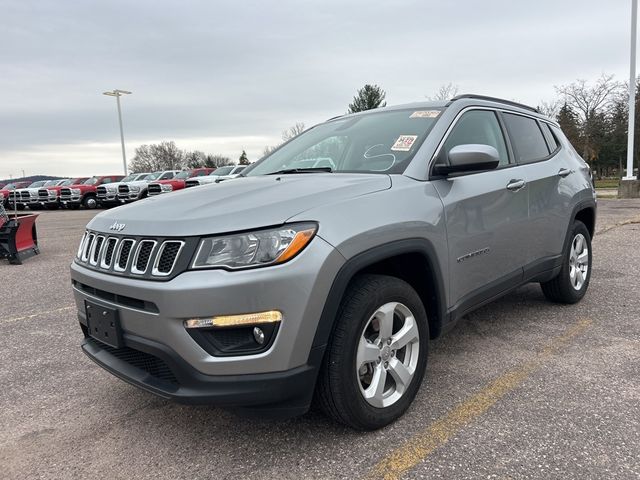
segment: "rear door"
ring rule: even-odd
[[[573,173],[561,149],[560,144],[551,131],[547,123],[535,118],[520,114],[503,112],[502,117],[506,126],[517,163],[527,184],[530,221],[525,230],[527,236],[530,240],[525,265],[529,274],[546,269],[553,258],[561,254],[567,228],[572,191],[562,187]]]
[[[450,149],[457,145],[470,144],[481,144],[493,146],[499,152],[500,164],[497,169],[483,172],[469,173],[437,180],[433,182],[444,204],[445,216],[449,248],[450,288],[452,305],[460,312],[501,292],[522,279],[522,267],[526,258],[526,240],[522,233],[528,221],[527,188],[514,163],[497,113],[490,109],[470,109],[461,114],[450,129],[436,155],[436,162],[445,162]]]

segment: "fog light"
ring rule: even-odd
[[[280,311],[273,310],[269,311],[236,315],[216,316],[208,318],[199,318],[189,319],[184,322],[185,327],[190,329],[195,328],[202,328],[221,327],[219,328],[246,326],[271,323],[276,323],[282,321],[282,314]]]
[[[253,331],[253,335],[255,340],[259,345],[263,345],[265,340],[265,336],[263,331],[262,329],[258,327],[254,327]]]

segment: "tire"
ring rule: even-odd
[[[96,198],[92,196],[88,196],[83,199],[82,204],[86,209],[93,209],[97,208],[98,204]]]
[[[325,414],[337,421],[358,430],[374,430],[385,426],[397,419],[407,410],[418,392],[427,365],[429,327],[426,312],[419,296],[409,284],[395,277],[368,274],[356,277],[348,289],[340,304],[333,333],[328,343],[315,392],[315,402]],[[383,341],[380,346],[380,328],[392,333],[396,340],[389,344]],[[395,351],[392,346],[401,338],[412,340]],[[357,369],[358,357],[368,359]],[[384,384],[376,379],[384,379],[386,385],[379,389],[374,386]],[[397,335],[401,329],[408,333],[402,337]],[[388,323],[378,319],[391,319]],[[395,380],[404,377],[407,381]]]
[[[587,228],[582,222],[576,220],[573,224],[564,249],[562,266],[559,274],[551,280],[540,284],[543,293],[547,299],[553,302],[568,304],[575,304],[583,298],[588,288],[592,269],[592,258],[591,237]]]

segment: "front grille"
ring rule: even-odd
[[[185,188],[193,187],[195,186],[199,186],[200,184],[198,180],[187,180],[185,183]]]
[[[132,273],[141,274],[145,273],[148,267],[152,252],[157,242],[150,240],[144,240],[140,242],[140,243],[131,269]]]
[[[107,188],[104,186],[98,186],[96,192],[97,197],[100,198],[105,198],[107,194]]]
[[[89,336],[85,341],[103,350],[124,362],[136,368],[145,372],[151,376],[161,381],[177,386],[179,383],[176,377],[165,361],[155,356],[129,347],[115,348],[105,344]]]
[[[119,185],[118,188],[118,193],[121,194],[129,194],[129,186],[127,185]]]
[[[118,257],[116,265],[114,268],[119,271],[125,271],[128,263],[131,251],[135,242],[134,240],[128,239],[124,239],[120,245]]]
[[[177,257],[184,244],[183,242],[175,241],[168,241],[163,244],[158,255],[155,266],[152,272],[157,275],[168,275],[171,273]]]
[[[92,265],[96,265],[98,263],[100,251],[105,238],[104,236],[98,236],[94,243],[94,244],[91,256],[90,262]]]
[[[67,188],[62,188],[60,191],[60,198],[63,200],[69,200],[71,197],[71,189]]]
[[[111,267],[111,263],[113,258],[114,251],[118,241],[116,238],[109,238],[107,241],[106,248],[103,259],[100,266],[107,269]]]
[[[150,184],[148,188],[148,194],[151,195],[155,195],[160,194],[162,193],[162,189],[160,184]]]
[[[132,274],[138,277],[142,276],[149,278],[170,277],[174,272],[178,263],[185,269],[189,258],[181,259],[181,253],[185,244],[189,243],[194,250],[196,239],[187,241],[166,239],[167,240],[140,237],[132,238],[128,237],[124,238],[97,234],[88,231],[83,236],[76,260],[77,262],[93,268],[111,273],[124,274]]]
[[[30,198],[30,192],[28,191],[23,191],[19,193],[22,200],[29,200]]]
[[[47,200],[49,196],[49,190],[45,189],[39,189],[38,191],[38,195],[41,200]]]

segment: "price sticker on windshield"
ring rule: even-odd
[[[400,135],[391,148],[392,151],[409,151],[417,138],[417,135]]]

